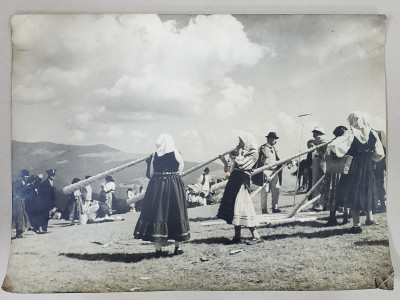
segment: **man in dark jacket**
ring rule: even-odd
[[[55,177],[56,171],[55,169],[50,169],[46,171],[48,178],[42,182],[39,187],[37,201],[35,209],[36,213],[35,214],[35,218],[37,222],[35,222],[34,231],[38,233],[46,233],[49,219],[49,214],[51,210],[55,208],[55,195],[54,184],[53,182]]]

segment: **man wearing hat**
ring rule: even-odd
[[[262,186],[266,183],[269,183],[260,191],[262,213],[267,215],[268,211],[267,206],[267,201],[268,191],[271,191],[272,199],[272,213],[278,213],[282,211],[278,207],[278,202],[280,190],[280,185],[282,181],[282,173],[280,172],[274,177],[275,170],[279,169],[279,165],[273,169],[269,170],[264,170],[264,172],[256,175],[252,178],[254,184]],[[279,138],[275,132],[269,132],[267,136],[267,143],[263,145],[259,148],[259,158],[257,163],[257,167],[261,167],[265,165],[269,165],[274,163],[279,160],[276,150],[274,146]]]
[[[33,229],[37,233],[46,233],[48,225],[50,211],[54,209],[55,205],[55,196],[54,181],[56,170],[54,169],[50,169],[46,171],[48,178],[42,182],[39,187],[38,192],[37,201],[35,207],[35,211]]]
[[[203,171],[203,174],[199,177],[198,184],[199,182],[202,186],[202,191],[204,194],[204,198],[205,198],[209,195],[210,187],[210,176],[209,174],[210,170],[207,166]]]
[[[322,159],[324,154],[326,150],[326,146],[313,151],[312,156],[312,185],[313,187],[324,174],[324,171],[321,166]],[[327,139],[324,128],[317,125],[312,131],[313,137],[315,141],[315,146],[325,143]],[[320,201],[316,201],[313,205],[313,209],[319,211],[323,209]],[[315,198],[317,196],[321,193],[321,185],[312,193],[311,198]]]

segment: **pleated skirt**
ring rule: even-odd
[[[187,204],[184,184],[179,175],[171,174],[172,175],[154,176],[151,178],[144,197],[140,216],[135,227],[134,234],[134,239],[141,239],[145,241],[158,242],[162,243],[168,240],[182,241],[186,241],[190,239],[190,229],[187,211]]]
[[[367,211],[375,209],[377,205],[377,192],[376,183],[374,175],[374,163],[369,156],[354,156],[349,170],[349,174],[343,174],[340,179],[336,194],[336,196],[338,203],[344,202],[347,207],[353,210],[362,211]]]

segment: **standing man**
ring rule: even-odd
[[[204,197],[206,197],[209,195],[210,187],[210,174],[209,176],[210,171],[208,167],[206,167],[203,172],[203,174],[199,177],[198,184],[199,182],[202,186],[202,192],[204,193]]]
[[[313,187],[324,174],[324,170],[322,169],[321,164],[323,157],[326,151],[326,146],[321,148],[317,149],[312,152],[312,185]],[[324,129],[322,127],[316,126],[312,132],[315,142],[315,146],[325,143],[327,140]],[[313,210],[321,211],[323,208],[319,199],[318,201],[314,202],[313,206]],[[321,185],[312,193],[311,198],[314,198],[320,194],[321,194]]]
[[[282,175],[281,171],[277,176],[274,176],[276,170],[278,170],[281,166],[276,166],[275,168],[266,170],[258,176],[256,174],[253,178],[253,182],[254,184],[262,186],[266,183],[268,184],[260,191],[262,215],[268,213],[267,205],[267,201],[268,191],[270,191],[272,196],[272,213],[278,213],[282,211],[278,207],[278,202],[280,190],[280,185],[282,181]],[[267,143],[263,145],[259,148],[259,158],[257,163],[257,167],[261,167],[265,165],[269,165],[274,163],[279,160],[276,150],[274,146],[279,138],[275,132],[269,132],[267,136]]]
[[[54,209],[55,205],[55,197],[54,180],[56,172],[56,169],[50,169],[46,171],[48,178],[42,182],[39,187],[36,208],[35,219],[39,222],[35,223],[35,227],[33,228],[35,232],[40,233],[46,233],[47,231],[48,223],[49,219],[50,211]]]
[[[115,183],[112,177],[113,176],[107,176],[105,177],[104,192],[105,192],[106,202],[108,204],[110,211],[111,215],[112,213],[112,204],[113,204],[115,188],[116,188]]]
[[[83,212],[87,212],[88,209],[91,203],[92,199],[92,188],[90,184],[86,186],[81,190],[83,191],[82,194],[83,208]],[[86,175],[85,178],[86,179],[90,178],[91,177],[90,175]]]

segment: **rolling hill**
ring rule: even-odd
[[[56,201],[60,207],[64,206],[66,197],[62,192],[63,187],[71,183],[72,179],[76,177],[84,179],[86,175],[94,175],[137,159],[146,156],[146,154],[141,154],[125,153],[116,149],[103,145],[80,146],[59,144],[47,142],[42,142],[30,143],[26,142],[12,141],[12,169],[13,181],[17,178],[18,171],[22,169],[27,169],[32,174],[37,174],[42,173],[46,179],[45,170],[52,168],[57,169],[57,174],[55,180],[55,185],[57,192]],[[126,191],[130,186],[137,190],[140,185],[147,186],[148,180],[145,176],[146,168],[146,164],[143,162],[112,175],[116,184],[116,198],[126,199]],[[186,185],[196,182],[198,177],[202,174],[202,168],[182,178]],[[223,176],[223,171],[222,164],[212,163],[209,166],[212,175]],[[101,181],[92,184],[94,193],[99,192]],[[188,169],[198,164],[197,162],[189,162],[185,161],[185,169]]]

